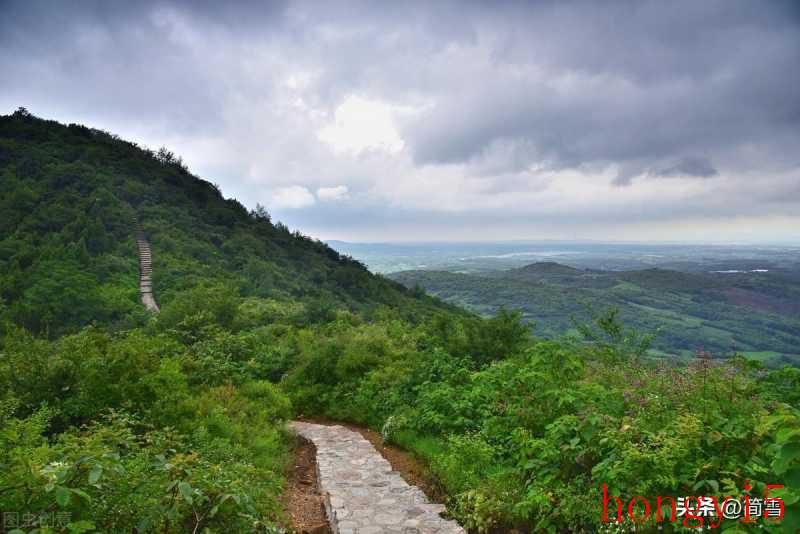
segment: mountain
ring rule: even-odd
[[[658,268],[627,271],[606,271],[594,269],[578,269],[553,262],[539,262],[518,269],[471,274],[416,270],[390,274],[393,279],[409,287],[419,287],[449,302],[463,306],[483,314],[492,314],[502,307],[521,310],[526,320],[534,324],[534,332],[552,338],[573,331],[574,321],[588,320],[592,309],[596,312],[616,306],[624,322],[638,330],[650,332],[660,329],[653,345],[657,352],[691,356],[696,350],[706,349],[722,357],[735,350],[776,364],[792,362],[800,365],[800,273],[793,271],[690,273]]]
[[[375,309],[384,305],[407,309],[442,308],[429,299],[411,295],[402,285],[370,273],[360,263],[319,242],[272,221],[266,211],[249,212],[236,200],[224,198],[216,186],[191,174],[179,157],[164,149],[155,153],[105,132],[74,124],[64,125],[20,112],[0,118],[0,268],[0,294],[11,321],[32,331],[53,336],[91,324],[116,324],[120,327],[142,324],[144,316],[137,297],[138,264],[135,235],[138,223],[152,246],[154,276],[153,289],[160,303],[168,307],[180,292],[201,286],[221,286],[242,297],[264,297],[305,303],[316,309],[337,306],[353,310]]]
[[[35,517],[28,525],[50,532],[277,532],[288,526],[281,499],[286,470],[292,461],[293,440],[285,425],[299,408],[314,403],[320,415],[334,396],[310,377],[285,390],[279,383],[310,368],[330,390],[342,383],[346,388],[378,363],[415,353],[415,344],[403,345],[419,323],[432,319],[461,322],[480,333],[482,320],[371,272],[358,262],[273,220],[261,206],[250,212],[235,200],[224,198],[216,186],[193,175],[179,157],[165,149],[154,152],[100,130],[40,119],[22,109],[0,119],[0,506],[0,511]],[[54,528],[52,516],[66,518]]]

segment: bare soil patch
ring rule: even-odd
[[[284,504],[289,525],[297,534],[331,534],[331,530],[325,512],[323,498],[319,490],[316,472],[316,448],[311,442],[298,436],[295,449],[294,459],[287,474],[287,487],[284,497]]]

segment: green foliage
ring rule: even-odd
[[[593,313],[593,323],[580,323],[575,325],[576,330],[588,341],[594,345],[595,351],[611,363],[620,363],[630,360],[638,360],[648,351],[656,334],[642,335],[632,329],[626,329],[619,319],[619,309],[613,308],[602,314]]]
[[[791,389],[796,378],[790,370],[767,372],[743,358],[723,363],[703,358],[681,367],[639,358],[649,339],[620,325],[614,313],[598,316],[597,325],[581,327],[594,341],[575,343],[534,340],[522,341],[495,361],[481,361],[465,340],[471,328],[497,328],[475,324],[473,318],[439,317],[416,327],[386,320],[369,326],[340,322],[298,333],[293,342],[299,350],[298,363],[284,379],[284,388],[302,412],[366,423],[381,429],[384,437],[418,454],[450,496],[449,511],[465,525],[480,532],[517,525],[537,531],[595,529],[601,520],[601,484],[608,484],[610,493],[629,498],[635,495],[743,495],[745,481],[753,485],[752,495],[764,497],[767,484],[786,484],[782,494],[792,516],[797,497],[796,448],[797,405]],[[363,354],[349,346],[351,342],[373,348]]]
[[[4,510],[24,510],[41,515],[57,511],[67,513],[71,524],[84,523],[86,531],[111,532],[132,531],[184,532],[202,528],[242,531],[265,531],[265,517],[275,517],[280,509],[276,497],[280,487],[280,467],[270,463],[252,464],[243,442],[204,439],[200,436],[190,439],[169,429],[153,429],[136,418],[121,412],[111,412],[96,423],[60,434],[55,442],[48,442],[43,435],[46,427],[46,413],[41,411],[25,419],[6,418],[0,441],[0,459],[6,468],[0,476],[0,486],[14,491],[4,493],[1,503]],[[271,453],[285,454],[282,444],[272,441]],[[265,442],[261,437],[259,455],[266,455]],[[204,433],[204,426],[199,426],[194,433]]]
[[[0,358],[0,390],[8,395],[0,404],[0,489],[0,509],[40,514],[68,512],[72,522],[84,521],[88,530],[118,531],[135,529],[181,532],[198,528],[263,531],[280,519],[279,495],[289,446],[281,426],[292,415],[288,399],[271,383],[242,378],[238,384],[192,387],[195,351],[176,334],[172,336],[139,331],[113,336],[91,328],[53,342],[37,340],[20,330],[14,330],[4,338]]]

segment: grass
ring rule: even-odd
[[[773,351],[744,351],[740,353],[748,358],[764,362],[770,359],[779,357],[785,354]]]
[[[391,441],[408,451],[421,460],[430,463],[433,459],[442,455],[447,449],[447,443],[442,439],[437,437],[421,435],[411,431],[403,430],[405,431],[399,431],[392,435]]]
[[[784,353],[772,351],[742,351],[739,353],[748,358],[759,361],[769,366],[771,365],[779,367],[779,368],[786,364],[797,366],[800,366],[800,354]]]

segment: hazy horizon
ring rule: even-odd
[[[680,245],[703,246],[757,247],[761,246],[772,247],[800,247],[800,241],[755,241],[751,242],[739,241],[718,241],[714,242],[701,240],[697,241],[687,240],[623,240],[576,238],[572,239],[539,238],[539,239],[528,238],[484,240],[456,239],[445,240],[433,239],[370,241],[349,240],[332,238],[322,240],[328,243],[333,243],[337,242],[364,245],[379,245],[383,244],[400,245],[407,244],[411,245],[424,244],[502,244],[573,243],[577,244],[588,243],[594,244],[645,245]]]

